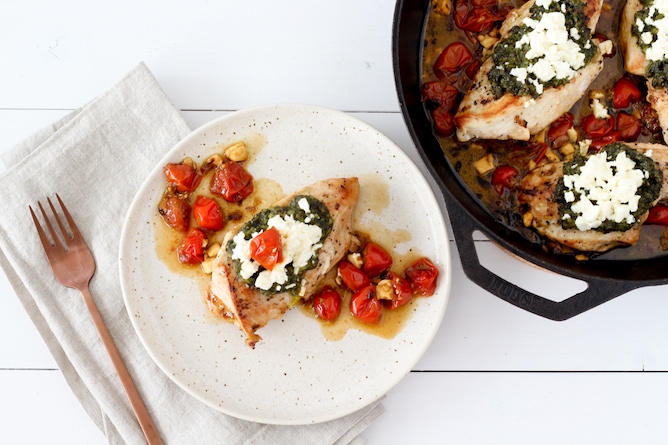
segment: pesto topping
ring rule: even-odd
[[[640,47],[644,53],[648,61],[648,65],[646,71],[646,76],[652,79],[652,83],[654,87],[668,87],[668,0],[640,0],[644,7],[634,15],[635,20],[632,26],[632,33],[637,39]]]
[[[239,232],[226,245],[227,253],[233,261],[236,273],[245,284],[259,290],[268,298],[277,293],[289,291],[293,296],[299,296],[302,288],[302,280],[304,273],[316,267],[318,263],[318,255],[323,242],[331,232],[333,225],[333,220],[325,204],[310,195],[300,195],[295,197],[285,206],[276,206],[265,209],[256,214],[252,219],[243,224]],[[281,233],[283,260],[270,271],[266,269],[257,262],[250,258],[250,241],[269,227],[274,227]]]
[[[584,13],[584,4],[578,0],[538,0],[529,10],[529,17],[525,18],[520,25],[514,26],[507,37],[496,45],[493,55],[494,66],[488,75],[494,95],[498,98],[507,93],[519,96],[529,95],[535,98],[542,94],[545,87],[556,87],[570,82],[578,70],[583,67],[593,58],[597,51],[597,47],[592,40],[591,32],[587,26],[587,18]]]
[[[649,210],[659,195],[663,178],[662,172],[651,158],[640,153],[621,143],[614,143],[606,146],[597,154],[587,157],[578,154],[572,161],[563,164],[564,177],[558,181],[555,194],[564,229],[595,230],[605,233],[615,231],[625,231],[639,224],[641,216]]]

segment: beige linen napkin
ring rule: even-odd
[[[134,332],[122,299],[119,278],[118,255],[121,230],[129,204],[146,176],[169,149],[190,132],[188,125],[170,102],[144,64],[140,64],[109,91],[0,156],[8,170],[1,175],[0,264],[29,315],[44,339],[69,384],[87,412],[112,444],[141,444],[143,436],[110,361],[78,292],[61,286],[53,277],[29,215],[28,206],[57,192],[68,206],[96,258],[97,271],[91,283],[91,291],[113,338],[158,429],[167,444],[331,444],[364,443],[359,433],[384,411],[379,402],[336,421],[304,426],[285,426],[265,425],[241,420],[222,414],[189,396],[168,378],[151,359]]]

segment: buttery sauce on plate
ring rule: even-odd
[[[410,249],[404,254],[397,253],[393,247],[411,240],[411,234],[405,229],[391,230],[374,219],[374,215],[381,215],[389,205],[390,201],[388,186],[379,175],[369,174],[359,177],[361,183],[360,196],[353,214],[353,226],[355,230],[364,234],[373,234],[371,239],[385,248],[392,255],[393,263],[392,269],[399,273],[423,255],[415,249]],[[393,310],[384,310],[383,317],[378,325],[372,325],[361,322],[352,316],[348,308],[352,294],[335,283],[337,267],[334,267],[323,280],[321,287],[328,284],[337,289],[342,297],[341,313],[335,321],[329,322],[317,318],[309,300],[298,305],[300,312],[319,321],[323,336],[328,340],[334,341],[341,340],[349,330],[359,330],[386,339],[391,339],[397,335],[416,310],[419,297],[413,298],[408,304]],[[169,228],[163,221],[156,209],[152,223],[155,235],[155,248],[157,257],[172,272],[194,280],[200,290],[201,304],[207,307],[206,297],[212,275],[203,273],[200,266],[192,266],[181,264],[177,258],[176,250],[184,235]],[[287,196],[279,183],[271,179],[254,177],[254,191],[239,204],[228,203],[221,199],[217,199],[226,218],[230,215],[235,215],[233,221],[226,220],[226,226],[210,240],[210,244],[217,242],[222,243],[225,234],[236,226],[247,221],[260,210]],[[255,140],[245,140],[249,153],[249,159],[243,163],[247,168],[267,142],[259,135]],[[205,175],[195,193],[212,197],[208,190],[210,177]],[[232,320],[216,315],[207,310],[207,315],[213,323]]]

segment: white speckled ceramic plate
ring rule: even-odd
[[[169,377],[191,395],[214,408],[238,418],[273,424],[303,424],[327,421],[356,411],[381,397],[408,373],[427,348],[440,324],[446,308],[450,289],[450,253],[445,224],[437,202],[425,178],[404,152],[385,136],[364,122],[341,112],[319,107],[299,105],[278,105],[240,111],[221,117],[198,129],[174,147],[148,177],[132,203],[123,230],[120,251],[120,273],[126,307],[139,337],[154,360]],[[319,322],[298,310],[289,311],[282,320],[274,320],[258,332],[264,339],[253,349],[248,348],[240,331],[232,324],[212,321],[195,280],[170,271],[157,257],[153,219],[165,184],[161,169],[168,162],[178,162],[185,157],[204,158],[227,144],[246,139],[263,141],[263,147],[248,168],[255,178],[269,178],[279,183],[287,195],[318,180],[332,177],[359,176],[363,195],[367,182],[385,183],[390,199],[382,212],[361,214],[358,222],[370,226],[376,222],[389,230],[408,230],[412,239],[395,247],[400,254],[412,247],[431,259],[440,268],[439,284],[435,296],[420,299],[413,314],[400,332],[390,340],[352,329],[339,341],[328,340],[323,336]]]

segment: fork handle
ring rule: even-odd
[[[163,444],[158,432],[140,396],[107,328],[95,303],[89,289],[87,284],[79,289],[81,293],[95,325],[119,377],[145,437],[149,445],[159,445]]]

